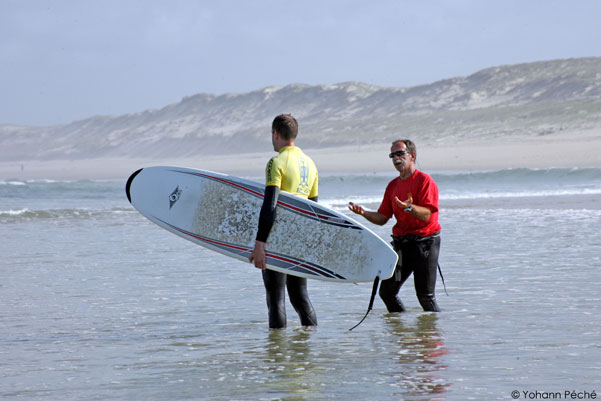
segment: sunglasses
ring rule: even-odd
[[[403,150],[399,151],[393,152],[389,154],[389,158],[391,158],[391,159],[396,156],[400,156],[399,157],[409,153],[410,152],[406,150]]]

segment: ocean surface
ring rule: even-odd
[[[320,324],[313,330],[302,328],[292,308],[288,303],[288,329],[271,331],[267,327],[266,306],[260,272],[252,266],[217,254],[168,233],[141,216],[129,205],[124,193],[125,181],[63,181],[41,180],[26,181],[0,176],[0,400],[470,400],[559,399],[555,393],[601,394],[601,168],[581,169],[523,169],[469,173],[431,172],[440,188],[440,219],[443,229],[440,261],[448,295],[438,279],[437,294],[442,313],[422,313],[410,279],[399,293],[409,311],[403,314],[388,314],[379,298],[362,326],[349,331],[363,316],[369,303],[372,283],[344,284],[309,280],[309,290]],[[376,209],[388,181],[395,176],[391,174],[325,176],[320,178],[320,201],[344,212],[348,200]],[[389,238],[392,222],[380,228],[362,221],[385,239]]]

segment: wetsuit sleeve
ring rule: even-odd
[[[276,217],[276,208],[280,190],[277,186],[272,186],[270,185],[265,188],[264,200],[261,209],[259,217],[258,231],[255,239],[262,242],[266,242]]]

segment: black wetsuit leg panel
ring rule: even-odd
[[[396,281],[394,277],[388,279],[381,282],[379,293],[380,297],[386,306],[388,312],[405,312],[406,310],[404,306],[401,301],[397,295],[400,289],[401,285],[400,281]]]
[[[412,273],[411,269],[405,268],[401,265],[397,264],[395,274],[390,278],[381,282],[379,293],[380,297],[386,305],[388,312],[405,312],[406,309],[398,296],[400,289],[403,284]],[[398,248],[396,244],[393,245],[398,254],[402,251]],[[400,272],[400,279],[398,279],[397,272]],[[402,255],[398,260],[402,261]]]
[[[287,288],[290,301],[299,316],[303,326],[317,326],[317,321],[316,314],[308,296],[307,287],[307,279],[291,275],[287,275]]]
[[[441,240],[441,236],[435,236],[424,241],[416,242],[413,249],[412,262],[414,265],[414,280],[417,297],[424,311],[431,311],[436,312],[440,311],[436,301],[435,292],[435,288],[437,276],[437,270],[439,253]]]
[[[263,280],[266,291],[266,297],[268,310],[269,324],[269,328],[282,328],[286,327],[285,293],[287,275],[267,269],[264,269],[262,273]]]

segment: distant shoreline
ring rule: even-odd
[[[505,141],[497,139],[489,142],[484,140],[444,145],[418,144],[418,168],[424,171],[475,171],[498,170],[513,168],[568,168],[601,167],[601,133],[587,132],[540,138],[509,138]],[[200,156],[196,158],[166,158],[160,159],[106,158],[75,160],[55,160],[43,161],[27,160],[0,162],[0,179],[63,179],[67,180],[88,179],[126,179],[131,173],[140,168],[155,165],[177,165],[243,176],[262,176],[267,160],[276,153],[267,152],[231,155]],[[321,175],[348,173],[352,174],[375,173],[393,171],[387,155],[390,144],[380,145],[348,146],[323,149],[304,149],[316,162]]]

